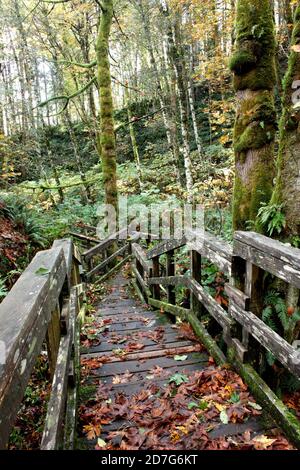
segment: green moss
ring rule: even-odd
[[[300,449],[300,424],[298,418],[293,415],[283,403],[267,385],[253,368],[248,364],[243,364],[236,359],[235,350],[231,347],[228,352],[228,358],[234,367],[245,381],[250,388],[252,393],[264,409],[267,410],[277,423],[283,430],[292,442]]]
[[[242,90],[249,89],[253,90],[266,89],[272,90],[276,79],[275,56],[275,44],[274,23],[269,0],[239,0],[237,4],[236,27],[236,49],[230,62],[230,67],[234,74],[234,86],[236,90]]]
[[[257,58],[251,53],[247,51],[237,51],[231,58],[229,63],[229,67],[231,71],[237,73],[235,74],[241,75],[246,72],[252,69],[256,63],[257,62]]]
[[[283,204],[286,221],[286,226],[282,235],[286,240],[291,236],[298,235],[300,222],[300,218],[298,209],[300,200],[297,188],[299,172],[298,171],[299,160],[297,156],[299,153],[299,134],[300,110],[294,110],[292,96],[295,90],[293,87],[293,82],[300,79],[300,54],[292,49],[291,50],[288,63],[288,69],[283,81],[282,115],[280,120],[279,129],[279,149],[277,161],[277,172],[276,183],[271,202],[273,204]],[[294,26],[292,35],[291,46],[300,44],[300,7],[298,6],[295,13],[294,20]],[[291,192],[293,192],[293,196],[291,198]]]
[[[276,81],[275,66],[275,42],[273,18],[269,0],[238,0],[237,7],[236,34],[236,50],[229,65],[234,73],[234,87],[239,92],[238,97],[237,114],[234,132],[234,143],[236,170],[233,210],[233,224],[235,229],[244,230],[248,228],[248,220],[256,223],[257,213],[262,202],[267,202],[271,199],[274,173],[274,143],[277,127],[274,100],[274,86]]]
[[[81,403],[85,403],[90,400],[94,398],[97,390],[97,387],[94,385],[84,385],[86,386],[81,386],[79,389],[79,402]]]
[[[111,79],[109,53],[109,40],[113,15],[113,0],[102,0],[102,11],[96,47],[97,63],[97,72],[100,100],[100,136],[99,140],[103,175],[103,180],[105,191],[105,202],[114,206],[116,210],[118,209],[116,165],[116,147],[114,126],[112,88]]]

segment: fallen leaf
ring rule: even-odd
[[[186,355],[181,355],[183,356],[177,355],[175,355],[174,358],[175,361],[183,361],[187,360],[188,356]]]

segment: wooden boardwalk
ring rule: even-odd
[[[261,436],[271,436],[268,446],[280,446],[285,440],[267,416],[262,415],[239,376],[227,368],[218,368],[202,346],[196,339],[188,325],[182,327],[172,324],[165,313],[151,311],[134,298],[129,290],[129,281],[120,272],[109,284],[110,292],[100,304],[96,316],[95,329],[105,330],[98,333],[95,345],[82,348],[81,357],[82,374],[79,415],[79,448],[138,449],[210,449],[259,448]],[[229,421],[234,421],[226,423],[226,408],[229,413]]]

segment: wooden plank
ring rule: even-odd
[[[97,238],[87,236],[80,233],[74,232],[70,232],[70,235],[73,237],[86,242],[98,244],[99,243],[99,239]]]
[[[201,275],[202,265],[201,260],[202,262],[202,257],[197,251],[193,250],[191,250],[190,255],[190,264],[191,278],[198,282],[200,285],[202,276]],[[191,292],[190,299],[191,305],[191,309],[195,312],[199,312],[200,315],[201,313],[201,304],[198,299],[197,296],[195,296],[193,292]]]
[[[266,247],[265,253],[256,247],[253,247],[241,242],[237,238],[234,242],[234,255],[250,261],[255,265],[263,270],[268,272],[290,284],[300,289],[300,268],[298,268],[298,262],[296,257],[297,253],[295,253],[295,263],[291,264],[288,258],[283,256],[278,258],[268,252]]]
[[[173,250],[180,248],[186,244],[186,238],[184,237],[180,240],[176,240],[172,239],[172,240],[165,241],[157,245],[153,248],[149,250],[148,249],[147,256],[148,260],[158,257],[161,255]]]
[[[297,270],[300,271],[300,249],[296,248],[260,234],[255,232],[246,232],[238,231],[234,233],[234,246],[236,241],[254,248],[268,255],[268,257],[275,258],[283,264],[289,264]]]
[[[158,363],[157,358],[140,361],[128,361],[105,364],[98,369],[93,369],[93,374],[102,377],[107,377],[122,374],[127,371],[132,372],[149,372],[150,369],[158,365],[164,368],[176,367],[178,361],[175,361],[174,358],[165,357],[161,357]],[[188,353],[188,358],[183,365],[187,370],[187,366],[194,364],[200,364],[207,361],[207,353]]]
[[[70,324],[68,332],[66,336],[62,337],[60,344],[56,367],[55,373],[53,379],[50,399],[48,403],[46,420],[41,445],[41,450],[57,450],[60,444],[62,437],[64,414],[67,395],[68,379],[69,366],[74,335],[75,322],[77,317],[78,311],[76,293],[76,288],[73,288],[71,295]]]
[[[154,277],[160,277],[160,271],[159,256],[157,256],[152,259],[153,264],[152,274],[151,278]],[[153,296],[156,300],[160,300],[160,289],[159,285],[155,285],[154,283],[152,291],[153,292]]]
[[[146,273],[149,274],[152,267],[152,262],[147,259],[147,255],[145,250],[139,245],[135,243],[133,243],[132,246],[132,254],[139,262],[142,266]]]
[[[166,277],[174,277],[175,275],[175,252],[176,251],[172,250],[166,254]],[[167,288],[167,299],[169,304],[176,304],[176,296],[174,286],[170,285]]]
[[[260,319],[256,315],[251,312],[246,312],[236,305],[232,304],[230,306],[230,314],[263,346],[269,351],[273,353],[276,358],[293,373],[299,377],[300,377],[300,356],[299,352],[279,335],[269,327]]]
[[[132,272],[136,278],[140,286],[147,297],[151,296],[151,292],[145,281],[134,265],[132,265]]]
[[[129,253],[129,255],[125,257],[118,263],[108,272],[97,280],[95,283],[95,285],[97,285],[101,284],[109,278],[115,273],[119,271],[122,266],[131,260],[131,256]],[[97,292],[97,289],[95,289],[94,292]]]
[[[173,335],[169,335],[169,338],[163,338],[163,342],[158,343],[153,341],[148,338],[143,338],[143,343],[145,346],[142,351],[155,351],[159,349],[164,349],[186,346],[193,344],[191,341],[185,340],[187,341],[181,340],[181,341]],[[130,343],[130,337],[126,343],[117,344],[113,343],[103,342],[97,346],[93,346],[88,349],[83,348],[81,352],[82,357],[85,357],[87,355],[96,353],[111,354],[113,350],[118,349],[122,350],[126,348],[129,341]]]
[[[119,237],[126,233],[127,233],[127,228],[126,228],[114,233],[109,236],[103,240],[99,243],[99,239],[97,242],[97,245],[88,250],[83,253],[83,258],[87,261],[91,258],[97,254],[101,253],[111,246],[112,244],[117,242]]]
[[[150,305],[156,308],[161,310],[162,309],[166,312],[170,313],[183,319],[185,319],[187,314],[190,311],[181,307],[157,300],[158,299],[149,298],[148,301]]]
[[[73,254],[73,243],[72,239],[61,239],[59,240],[55,240],[53,243],[52,247],[56,249],[63,249],[64,254],[67,268],[68,280],[69,285],[69,289],[71,288],[72,280],[72,274]]]
[[[57,358],[60,340],[61,335],[60,316],[60,308],[58,304],[52,314],[50,322],[48,328],[46,337],[49,366],[51,377],[53,377]]]
[[[248,296],[238,289],[227,283],[225,285],[225,291],[231,301],[235,303],[237,305],[244,310],[248,311],[250,308],[250,300],[249,296]]]
[[[207,310],[214,319],[224,328],[230,328],[232,325],[232,321],[227,313],[216,301],[196,280],[190,279],[189,282],[189,286],[194,294]]]
[[[222,240],[206,231],[201,231],[197,232],[192,230],[187,229],[188,245],[188,249],[196,251],[200,254],[216,265],[220,270],[229,276],[231,275],[231,264],[233,251],[231,246],[224,240]]]
[[[139,352],[133,353],[129,353],[125,355],[117,357],[113,354],[89,353],[82,355],[81,357],[86,359],[107,357],[107,360],[106,364],[120,362],[148,360],[149,359],[180,355],[187,355],[194,352],[198,352],[195,344],[191,344],[189,345],[180,346],[174,347],[170,346],[167,348],[163,348],[151,350],[143,350]]]
[[[150,277],[148,281],[149,285],[153,285],[172,286],[187,286],[189,278],[185,277],[187,276],[183,276],[177,275],[179,276],[161,277]]]
[[[165,373],[164,383],[168,383],[169,378],[176,373],[181,373],[187,375],[192,374],[195,372],[200,371],[208,367],[208,355],[207,360],[202,362],[196,362],[186,365],[178,364],[178,363],[172,366],[164,367],[164,365],[158,364],[163,370],[164,375]],[[130,380],[130,385],[139,384],[144,380],[147,380],[146,377],[149,376],[150,370],[145,371],[131,372],[133,374]],[[93,378],[92,374],[90,377],[86,379],[86,384],[89,385],[90,384],[99,385],[99,375],[95,375]],[[109,385],[113,382],[114,375],[110,376],[100,377],[102,382]],[[123,373],[125,373],[127,369],[123,368]],[[126,384],[121,384],[122,386],[126,386]]]
[[[123,246],[118,250],[94,268],[88,273],[86,275],[86,279],[88,280],[108,265],[116,258],[119,256],[121,256],[127,249],[127,245]]]
[[[41,350],[50,318],[56,305],[58,296],[66,279],[67,271],[64,254],[61,248],[56,248],[38,253],[0,305],[0,340],[5,344],[6,354],[6,363],[0,365],[0,448],[5,448],[7,441],[26,387],[37,357]],[[42,267],[45,271],[44,275],[38,274]]]

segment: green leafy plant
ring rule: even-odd
[[[0,302],[7,294],[8,290],[6,286],[6,282],[5,279],[4,279],[0,277]]]
[[[283,204],[277,205],[279,204],[270,204],[262,203],[262,204],[258,212],[258,221],[266,231],[268,235],[272,236],[274,233],[278,235],[282,232],[286,225],[286,221],[285,216],[283,212]]]

